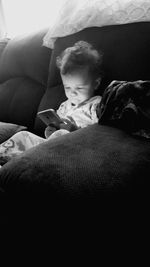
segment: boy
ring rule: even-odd
[[[59,108],[56,112],[62,119],[64,123],[62,123],[59,125],[52,124],[48,126],[45,130],[45,139],[26,131],[22,131],[14,135],[9,139],[0,145],[0,163],[2,165],[13,157],[23,152],[28,149],[46,141],[46,139],[50,140],[49,139],[65,134],[98,122],[98,119],[96,111],[97,106],[101,100],[101,96],[94,96],[95,92],[99,85],[101,80],[101,72],[102,54],[95,50],[92,45],[84,41],[79,41],[72,47],[65,49],[61,55],[57,58],[56,62],[57,66],[60,70],[60,74],[62,79],[67,100],[61,104]]]

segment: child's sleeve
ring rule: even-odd
[[[98,96],[91,105],[90,108],[90,114],[92,122],[93,123],[97,123],[98,122],[97,109],[97,108],[101,101],[101,96]]]
[[[66,101],[61,104],[56,112],[60,117],[64,117],[66,113],[66,107],[67,109],[66,105],[67,107],[67,101]]]

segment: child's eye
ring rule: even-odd
[[[81,87],[76,88],[79,90],[83,90],[85,88]]]

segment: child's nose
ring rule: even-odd
[[[77,95],[77,91],[76,90],[72,90],[71,93],[72,97],[73,96]]]

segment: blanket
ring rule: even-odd
[[[104,91],[101,101],[97,109],[97,115],[99,119],[99,124],[103,124],[112,126],[120,128],[131,134],[150,139],[150,81],[148,80],[144,81],[140,80],[128,82],[129,81],[121,81],[113,80],[110,84]]]

